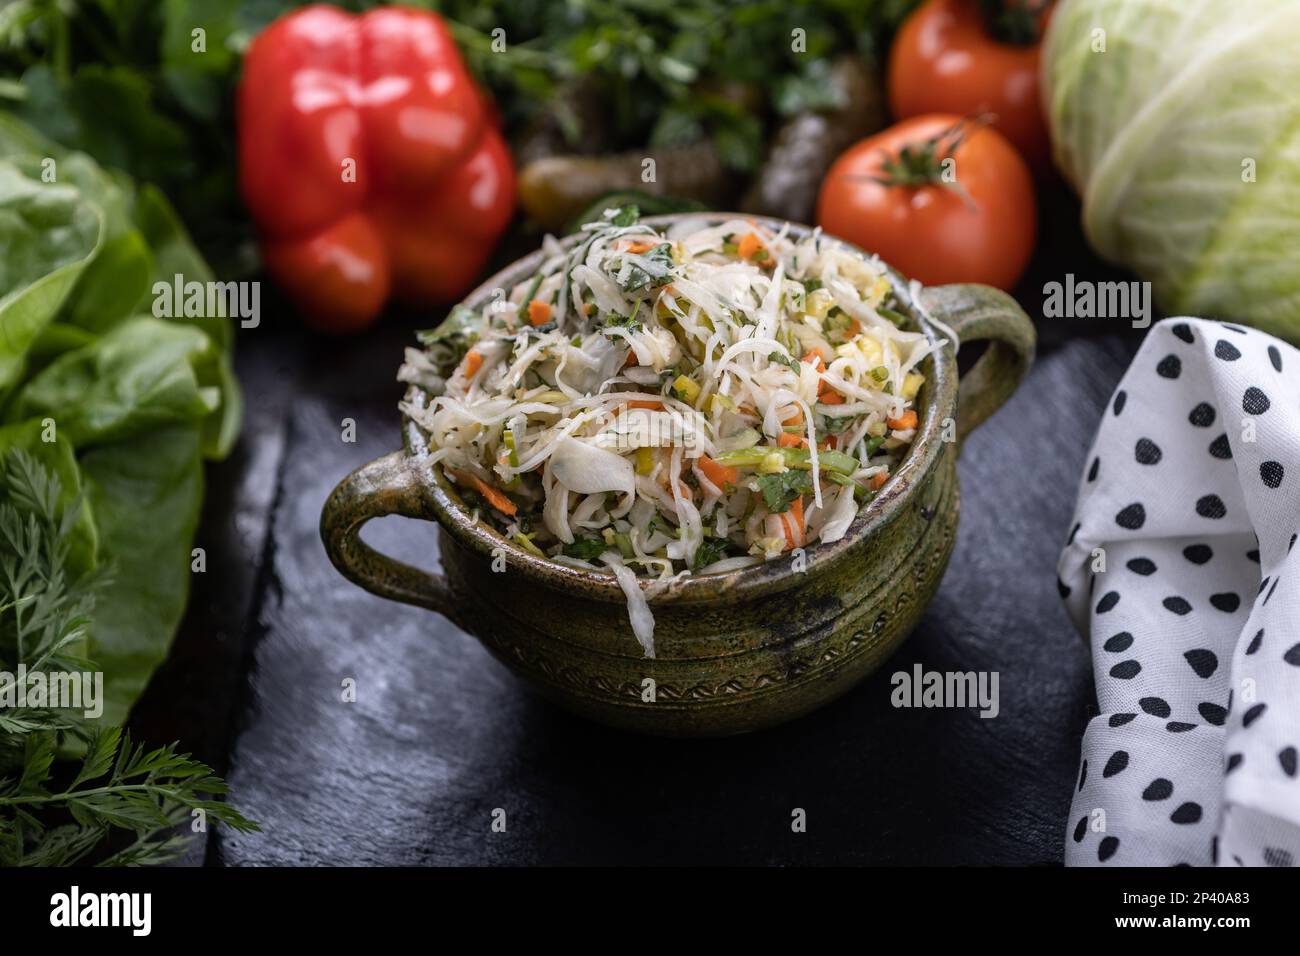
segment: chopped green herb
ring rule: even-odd
[[[664,274],[652,275],[633,261],[630,265],[626,279],[620,279],[618,283],[622,291],[630,293],[662,286],[668,284],[673,276],[668,272],[674,265],[671,253],[671,245],[665,242],[653,247],[640,256],[665,270]]]
[[[692,561],[692,570],[697,571],[706,566],[716,562],[726,557],[731,543],[725,538],[709,536],[704,538]]]
[[[609,218],[611,223],[616,226],[625,227],[633,225],[639,221],[640,215],[640,211],[638,206],[634,204],[630,204],[617,207]]]
[[[591,538],[576,538],[573,543],[565,545],[564,552],[567,556],[589,561],[594,561],[611,548],[602,538]]]
[[[763,496],[764,502],[770,512],[781,513],[786,512],[795,498],[814,492],[810,473],[800,470],[792,469],[781,473],[757,476],[756,482]]]
[[[800,364],[795,360],[774,350],[768,357],[769,361],[774,363],[783,365],[791,369],[797,374],[800,372]]]

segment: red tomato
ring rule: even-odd
[[[888,91],[891,110],[897,120],[937,111],[972,116],[988,113],[993,117],[992,125],[1017,147],[1038,174],[1050,170],[1050,143],[1039,90],[1039,69],[1041,45],[1038,39],[1024,45],[1003,42],[991,35],[976,0],[928,0],[906,19],[891,48],[888,70]],[[1007,7],[1031,21],[1025,29],[1039,38],[1050,11],[1043,13],[1041,0],[1007,0]]]
[[[1023,272],[1033,250],[1038,219],[1032,178],[1023,159],[1003,136],[992,129],[947,113],[909,119],[854,145],[835,161],[824,180],[818,202],[817,222],[825,231],[881,256],[905,275],[927,284],[978,282],[1010,290]]]

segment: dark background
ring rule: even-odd
[[[1044,191],[1039,255],[1017,293],[1040,329],[1040,358],[1016,397],[968,440],[960,462],[962,512],[957,545],[940,591],[917,631],[880,671],[833,705],[784,727],[714,742],[635,737],[576,719],[537,698],[473,640],[435,614],[375,598],[341,578],[327,561],[317,530],[321,506],[334,484],[352,469],[399,446],[396,370],[415,329],[434,325],[440,316],[395,315],[363,337],[342,341],[310,336],[264,286],[262,325],[239,333],[237,362],[248,406],[242,439],[230,459],[212,468],[198,544],[207,550],[207,572],[195,575],[190,608],[170,656],[132,715],[133,733],[155,743],[176,739],[229,777],[239,809],[262,824],[261,834],[209,833],[185,861],[213,865],[704,863],[1059,864],[1081,733],[1095,705],[1086,647],[1059,604],[1054,571],[1097,417],[1135,350],[1138,334],[1115,322],[1040,319],[1045,281],[1118,278],[1085,251],[1074,201],[1054,185]],[[917,664],[928,670],[997,671],[1002,712],[990,720],[971,710],[894,709],[889,675]],[[366,537],[381,550],[432,568],[438,560],[433,527],[390,517],[371,524]],[[535,243],[525,235],[501,252],[498,265]],[[807,811],[807,833],[791,832],[793,809]],[[341,702],[342,680],[356,679],[357,702]],[[506,811],[507,832],[490,830],[495,808]],[[343,419],[355,419],[356,443],[342,441]]]

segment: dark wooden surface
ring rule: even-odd
[[[367,336],[341,343],[300,333],[291,317],[267,311],[260,329],[241,333],[238,365],[248,407],[243,437],[231,459],[211,468],[200,544],[208,550],[208,571],[195,577],[191,606],[172,653],[131,718],[134,732],[153,742],[178,738],[229,776],[239,808],[264,826],[260,835],[208,834],[184,862],[221,865],[708,863],[1059,864],[1079,741],[1093,698],[1087,654],[1056,597],[1054,568],[1096,419],[1136,346],[1131,335],[1071,337],[1081,329],[1042,324],[1045,352],[1013,402],[970,437],[959,466],[963,500],[958,543],[941,590],[915,635],[874,677],[828,708],[779,729],[720,741],[666,741],[629,736],[575,719],[535,697],[471,639],[434,614],[373,598],[337,575],[324,556],[317,529],[322,501],[345,472],[398,446],[396,369],[419,321],[395,317]],[[973,710],[916,710],[891,707],[890,675],[919,663],[927,670],[998,672],[1001,714],[984,720]],[[1054,226],[1048,215],[1042,254],[1020,294],[1032,313],[1043,281],[1098,268],[1081,255],[1077,229]],[[366,536],[375,545],[416,564],[437,565],[436,537],[429,526],[392,517],[372,524]],[[807,811],[807,833],[791,832],[793,809]],[[356,702],[340,699],[346,678],[356,681]],[[491,832],[496,809],[505,810],[506,832]],[[345,418],[355,421],[356,442],[342,440]]]

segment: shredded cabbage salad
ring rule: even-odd
[[[646,599],[677,576],[732,571],[843,537],[861,506],[884,484],[919,425],[914,402],[924,379],[917,366],[935,347],[925,333],[907,330],[893,285],[883,265],[815,232],[799,240],[740,218],[707,227],[688,219],[666,232],[638,223],[636,207],[622,207],[583,227],[580,243],[567,251],[549,236],[538,272],[476,311],[460,305],[437,330],[420,334],[423,350],[409,349],[398,379],[426,389],[432,401],[400,407],[430,438],[429,464],[443,468],[475,515],[531,554],[580,567],[608,569],[627,596],[631,625],[647,657],[654,657],[653,617]]]

